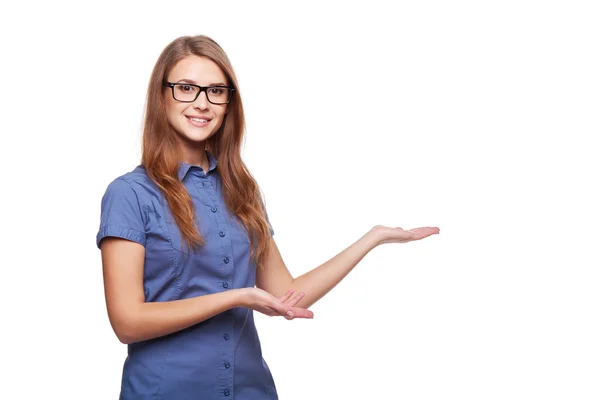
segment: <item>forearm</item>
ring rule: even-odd
[[[305,295],[296,307],[308,308],[320,299],[338,284],[364,257],[367,254],[378,245],[377,233],[373,230],[370,231],[344,250],[328,261],[314,269],[294,279],[291,287],[297,292],[304,292]]]
[[[120,341],[126,344],[154,338],[178,331],[208,319],[231,308],[243,305],[244,289],[233,289],[224,292],[165,302],[147,302],[141,304],[130,312],[128,317],[122,323],[119,330],[115,329]]]

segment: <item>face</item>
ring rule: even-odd
[[[204,150],[204,142],[218,130],[222,123],[226,112],[227,105],[219,105],[210,103],[206,96],[206,92],[202,92],[194,102],[188,103],[174,100],[171,87],[166,87],[164,92],[169,122],[177,132],[184,153]],[[167,81],[173,83],[181,82],[190,83],[202,86],[222,85],[229,86],[225,75],[215,62],[207,58],[195,56],[189,56],[177,63],[168,74]],[[189,117],[207,119],[207,122],[192,121]]]

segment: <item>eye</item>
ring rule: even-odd
[[[225,89],[217,87],[212,87],[214,88],[210,88],[210,90],[211,94],[218,95],[222,95],[225,91]]]

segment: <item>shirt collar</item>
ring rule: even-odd
[[[190,169],[190,168],[195,166],[196,165],[191,165],[181,161],[180,164],[178,173],[178,177],[180,181],[184,181],[183,180]],[[205,174],[215,169],[218,163],[217,159],[207,150],[204,151],[206,152],[209,162],[209,166],[208,171],[205,171]]]

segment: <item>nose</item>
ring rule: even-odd
[[[194,107],[198,108],[202,110],[207,110],[209,106],[208,107],[209,103],[207,99],[207,95],[205,91],[202,91],[194,102]]]

